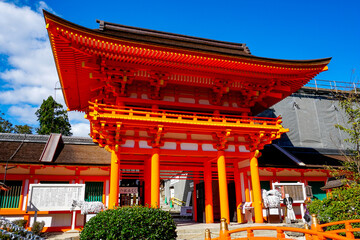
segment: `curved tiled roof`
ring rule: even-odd
[[[165,32],[158,31],[135,27],[128,26],[97,20],[99,24],[99,32],[130,40],[145,42],[154,44],[158,44],[165,45],[171,47],[178,47],[186,49],[190,49],[194,50],[235,55],[250,55],[250,51],[246,44],[242,43],[235,43],[208,39],[184,35]]]

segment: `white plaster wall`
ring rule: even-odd
[[[197,151],[198,149],[198,144],[194,143],[181,143],[180,146],[181,146],[181,150],[190,150]]]
[[[69,212],[69,214],[48,214],[44,216],[40,215],[38,215],[36,221],[40,222],[43,221],[45,222],[45,227],[66,227],[66,226],[70,227],[71,225],[71,223],[72,213]],[[34,222],[34,215],[30,216],[30,226],[32,226]]]
[[[19,220],[23,220],[24,219],[23,215],[16,215],[12,216],[2,216],[6,218],[4,219],[6,219],[12,222],[13,221]]]
[[[165,141],[164,146],[160,147],[160,149],[163,149],[176,150],[176,145],[178,145],[174,142],[166,142]]]
[[[239,152],[249,152],[249,149],[248,151],[244,145],[240,145],[239,148]]]
[[[224,151],[229,152],[235,152],[235,146],[233,145],[228,145],[227,149]]]
[[[202,144],[202,150],[205,151],[217,151],[213,146],[212,144]]]
[[[135,144],[135,141],[133,140],[126,140],[125,144],[122,144],[121,147],[129,148],[133,148]]]
[[[139,141],[139,146],[140,148],[144,148],[151,149],[152,147],[148,145],[148,142],[143,140],[141,141]]]
[[[84,222],[84,215],[83,215],[79,213],[76,215],[76,226],[83,226]]]

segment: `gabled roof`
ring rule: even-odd
[[[110,153],[104,149],[99,147],[93,142],[91,138],[62,136],[63,144],[59,150],[57,143],[53,150],[57,154],[48,162],[40,162],[42,154],[50,137],[49,135],[26,135],[26,139],[23,134],[16,134],[0,133],[0,163],[6,163],[7,161],[11,164],[46,164],[69,165],[83,165],[106,166],[110,164]]]
[[[98,31],[102,33],[118,37],[124,39],[152,44],[155,44],[164,46],[180,48],[192,50],[208,52],[212,52],[220,54],[239,55],[250,55],[250,51],[246,44],[242,43],[235,43],[208,39],[177,34],[141,28],[112,23],[104,21],[98,20],[99,26]]]
[[[245,44],[231,43],[131,27],[100,21],[100,29],[96,30],[86,28],[67,21],[45,11],[44,15],[55,60],[66,103],[69,109],[83,111],[87,109],[89,101],[102,94],[100,90],[104,88],[104,84],[119,84],[107,74],[111,71],[116,71],[116,76],[126,75],[126,78],[118,78],[128,85],[127,74],[138,81],[153,81],[151,74],[162,73],[169,74],[164,77],[168,84],[174,86],[189,86],[222,91],[228,93],[234,92],[244,97],[244,102],[255,102],[252,110],[255,114],[260,112],[296,91],[318,74],[326,69],[331,58],[308,60],[287,60],[264,58],[251,55]],[[185,81],[183,76],[192,78]],[[108,70],[103,71],[107,66]]]

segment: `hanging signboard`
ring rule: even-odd
[[[138,192],[138,187],[120,187],[119,190],[119,194],[137,194]]]

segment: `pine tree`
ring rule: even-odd
[[[46,100],[44,100],[39,109],[35,113],[38,119],[40,127],[37,129],[37,133],[43,135],[47,135],[53,133],[60,133],[66,136],[72,136],[71,130],[71,126],[69,122],[67,111],[63,109],[63,106],[55,101],[51,95]]]

